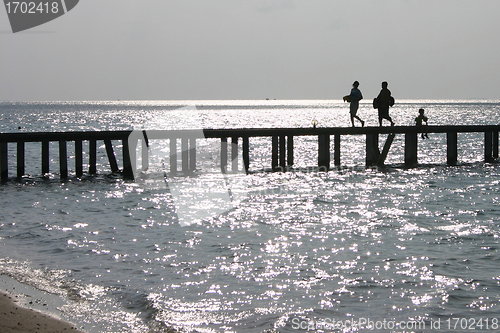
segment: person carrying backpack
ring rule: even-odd
[[[344,97],[344,100],[349,101],[350,99],[350,115],[352,126],[353,127],[355,127],[354,120],[355,118],[361,122],[362,127],[364,127],[365,123],[358,115],[357,117],[357,113],[359,106],[359,101],[364,98],[363,97],[361,92],[358,87],[359,87],[359,82],[355,81],[353,84],[350,95]]]
[[[391,126],[395,125],[392,119],[389,115],[389,107],[394,105],[394,99],[391,95],[391,91],[386,87],[388,87],[388,83],[384,81],[382,84],[382,89],[379,94],[374,100],[374,107],[378,109],[379,126],[382,126],[382,120],[385,119],[391,121]]]

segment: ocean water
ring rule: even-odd
[[[199,140],[197,173],[164,177],[168,166],[168,142],[153,139],[150,168],[133,183],[109,172],[103,144],[99,142],[98,175],[59,181],[57,152],[51,160],[51,174],[40,176],[40,144],[26,144],[27,176],[0,184],[0,273],[64,299],[58,306],[59,316],[72,320],[89,332],[362,332],[498,331],[500,326],[500,260],[498,255],[500,230],[500,165],[483,162],[483,134],[459,133],[459,165],[446,167],[445,134],[429,134],[430,139],[419,141],[419,167],[402,168],[404,137],[396,136],[387,160],[388,168],[364,168],[364,136],[342,136],[341,169],[317,172],[317,137],[296,138],[295,171],[284,173],[266,172],[271,165],[269,138],[250,139],[250,175],[239,173],[223,176],[218,171],[219,143],[215,140]],[[0,132],[21,132],[144,129],[186,129],[260,127],[311,127],[311,119],[318,119],[319,126],[350,126],[348,106],[338,101],[117,101],[113,102],[60,102],[0,103]],[[399,101],[390,111],[397,125],[412,125],[418,109],[424,108],[431,124],[498,124],[500,120],[500,101]],[[371,126],[377,126],[376,112],[366,102],[357,113]],[[14,146],[9,145],[10,176],[15,177]],[[121,151],[120,142],[113,142],[119,158]]]

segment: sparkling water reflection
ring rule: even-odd
[[[166,187],[146,187],[103,175],[82,180],[72,179],[63,183],[56,180],[29,179],[22,182],[10,182],[0,187],[0,199],[4,211],[0,219],[0,271],[78,301],[67,306],[66,312],[77,317],[91,330],[143,332],[146,326],[160,332],[168,327],[199,332],[295,332],[299,322],[369,318],[373,321],[427,321],[451,318],[495,318],[499,312],[500,272],[498,265],[500,172],[496,165],[478,162],[477,136],[464,134],[460,139],[462,165],[451,167],[436,165],[442,156],[439,149],[441,137],[433,137],[421,146],[423,162],[434,165],[410,169],[390,168],[382,170],[364,168],[364,143],[361,137],[345,138],[342,154],[346,168],[329,172],[254,173],[246,176],[246,196],[231,209],[182,227],[177,218],[174,199]],[[314,112],[320,124],[335,119],[348,127],[347,112],[334,114],[335,103],[278,105],[270,107],[234,105],[230,108],[223,102],[221,106],[199,107],[206,120],[215,127],[228,119],[225,115],[232,114],[231,122],[241,118],[241,126],[254,119],[281,119],[283,125],[302,124]],[[479,113],[474,123],[487,122],[498,104],[427,103],[425,107],[434,121],[453,122]],[[252,152],[255,169],[268,167],[268,145],[255,139]],[[303,155],[299,160],[305,168],[314,165],[317,156],[305,152],[315,145],[314,137],[297,141]],[[145,113],[153,113],[165,106],[154,105],[154,110],[138,103],[132,104],[130,118],[121,121],[128,126]],[[90,115],[105,111],[104,120],[124,104],[97,105],[85,107]],[[424,102],[409,102],[393,112],[400,123]],[[390,154],[393,164],[402,162],[402,151],[396,149]],[[67,110],[69,128],[80,121]],[[160,163],[145,176],[162,175]],[[280,116],[283,111],[297,112],[293,120]],[[207,172],[199,177],[208,182],[216,178]],[[92,309],[103,309],[105,315],[96,317]],[[336,331],[354,332],[360,329],[343,327]]]

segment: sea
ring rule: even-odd
[[[484,133],[458,133],[458,165],[446,166],[446,134],[432,134],[418,142],[418,166],[404,167],[404,135],[395,137],[384,167],[365,167],[365,137],[361,135],[341,136],[341,166],[325,172],[318,169],[317,136],[295,137],[294,166],[287,172],[271,172],[271,138],[250,138],[250,172],[220,172],[220,140],[197,138],[195,171],[169,173],[169,141],[160,138],[150,140],[149,168],[142,168],[140,143],[137,148],[138,168],[135,181],[124,180],[120,173],[111,173],[103,142],[98,141],[97,175],[74,176],[74,145],[68,141],[69,179],[59,180],[58,142],[50,142],[50,173],[41,175],[41,143],[26,143],[26,176],[16,179],[16,143],[8,144],[9,180],[0,183],[0,289],[20,294],[23,304],[48,311],[73,323],[86,332],[414,332],[494,332],[500,330],[500,164],[484,162]],[[315,119],[320,127],[351,127],[348,104],[338,100],[281,100],[241,101],[219,100],[215,101],[90,101],[68,102],[0,102],[0,133],[136,130],[159,130],[241,128],[291,128],[310,127]],[[419,109],[423,107],[431,125],[496,125],[500,123],[500,100],[399,100],[389,112],[397,125],[413,126]],[[376,112],[368,102],[360,104],[358,115],[370,126],[379,126]],[[122,142],[112,141],[121,168]],[[84,162],[88,163],[88,145],[84,143]],[[380,135],[380,147],[386,136]]]

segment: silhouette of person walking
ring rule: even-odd
[[[390,121],[392,126],[394,126],[394,123],[389,115],[389,107],[394,105],[394,99],[391,95],[391,91],[386,87],[388,87],[388,83],[384,81],[382,84],[382,89],[377,97],[374,101],[378,110],[379,126],[382,126],[382,120],[385,119]]]
[[[352,127],[356,127],[355,126],[354,120],[355,118],[361,122],[362,127],[364,127],[365,123],[358,115],[357,117],[357,113],[359,106],[359,101],[364,98],[363,97],[361,91],[357,88],[359,87],[359,83],[360,82],[356,81],[353,83],[353,87],[349,96],[350,98],[350,115],[352,126]]]
[[[422,132],[421,137],[422,139],[429,138],[427,133],[428,119],[424,114],[424,109],[419,109],[419,116],[415,118],[416,125],[418,129],[418,131]],[[425,121],[425,125],[423,124]]]

